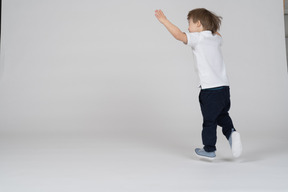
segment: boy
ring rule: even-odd
[[[242,152],[242,147],[240,135],[234,127],[228,112],[230,108],[230,90],[229,83],[221,51],[222,40],[222,36],[217,32],[220,27],[222,17],[218,16],[204,8],[199,8],[190,11],[187,16],[187,19],[189,23],[188,33],[180,31],[180,29],[169,21],[161,10],[156,10],[155,15],[158,19],[176,39],[191,47],[194,55],[196,67],[199,79],[199,88],[201,88],[199,95],[199,100],[203,119],[202,140],[204,147],[195,149],[195,154],[199,157],[210,159],[214,159],[215,157],[217,135],[216,132],[217,125],[221,126],[223,133],[229,142],[234,157],[239,157]]]

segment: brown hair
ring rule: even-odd
[[[198,8],[190,11],[187,16],[187,20],[189,21],[191,17],[193,19],[193,23],[196,23],[199,19],[202,25],[205,30],[210,30],[213,34],[219,30],[220,28],[222,16],[218,16],[212,12],[204,8]]]

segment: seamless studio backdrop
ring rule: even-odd
[[[224,41],[222,49],[230,83],[231,103],[230,114],[236,129],[242,134],[244,152],[239,162],[245,163],[266,162],[267,158],[278,155],[287,161],[288,107],[288,89],[284,26],[283,0],[243,0],[239,1],[221,0],[208,0],[154,1],[114,0],[104,1],[84,0],[80,1],[72,0],[2,0],[2,24],[0,78],[0,170],[0,186],[7,191],[17,191],[17,186],[32,191],[43,190],[40,185],[33,185],[27,181],[47,177],[42,175],[44,167],[50,170],[50,181],[64,186],[71,190],[81,189],[81,185],[71,184],[71,180],[81,180],[80,162],[96,166],[97,162],[92,154],[98,154],[114,143],[114,152],[102,154],[101,161],[119,149],[122,156],[112,157],[124,163],[125,156],[132,153],[129,147],[138,146],[133,153],[143,153],[152,150],[159,150],[152,155],[169,154],[171,158],[181,158],[192,164],[194,147],[202,146],[201,136],[202,118],[198,99],[199,91],[191,48],[176,40],[172,36],[153,14],[156,9],[162,9],[168,19],[183,31],[188,31],[187,13],[194,8],[204,7],[223,17],[220,32]],[[281,176],[287,177],[287,165],[281,161],[279,165],[280,178],[264,177],[275,182],[256,181],[253,185],[247,180],[246,185],[256,189],[261,183],[268,189],[272,189],[275,183],[281,188],[287,187]],[[89,183],[93,187],[114,187],[103,181],[109,176],[115,187],[124,185],[112,177],[121,173],[125,180],[129,177],[120,168],[98,177],[95,173],[86,175],[85,179],[96,177],[101,180],[101,184]],[[218,126],[217,156],[230,159],[228,145]],[[148,191],[150,178],[153,182],[153,177],[137,176],[133,185],[122,191],[128,191],[145,182]],[[156,191],[173,191],[180,182],[171,175],[168,179],[175,188],[159,184]],[[68,170],[47,163],[43,154],[53,154]],[[21,166],[26,182],[15,171]],[[35,164],[30,162],[37,162],[42,172],[32,171]],[[70,174],[69,187],[65,185],[65,173]],[[182,178],[182,187],[190,188],[189,182]],[[254,165],[243,165],[238,168],[249,170]],[[14,177],[18,181],[18,185],[11,185]],[[73,172],[67,168],[69,165],[76,167]],[[126,167],[130,174],[138,175]],[[89,155],[85,154],[86,148],[90,149]],[[238,179],[246,179],[237,175],[233,176]],[[88,162],[88,156],[96,161]],[[22,159],[19,165],[15,158]],[[124,166],[119,163],[108,165]],[[70,158],[70,164],[63,162]]]
[[[174,39],[158,21],[154,15],[154,10],[161,8],[170,20],[184,31],[188,31],[188,24],[186,17],[189,10],[199,7],[205,7],[215,12],[223,17],[223,23],[220,31],[223,36],[224,43],[222,48],[231,86],[231,114],[237,127],[242,131],[254,132],[274,132],[278,130],[287,131],[287,68],[285,64],[285,49],[283,15],[279,1],[245,1],[241,2],[219,1],[186,1],[182,3],[123,1],[71,1],[21,1],[3,1],[3,32],[1,52],[1,76],[0,115],[1,131],[16,133],[30,131],[34,132],[85,131],[161,131],[199,130],[201,126],[200,106],[197,99],[199,92],[196,81],[191,48]]]

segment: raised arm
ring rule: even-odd
[[[218,32],[215,32],[216,34],[222,37]]]
[[[155,15],[159,21],[161,23],[162,23],[173,36],[176,39],[183,42],[183,43],[187,44],[187,37],[185,33],[181,31],[178,27],[171,23],[166,17],[162,11],[163,10],[155,10]]]

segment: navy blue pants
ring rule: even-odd
[[[210,152],[216,151],[217,132],[216,134],[217,125],[222,127],[222,132],[228,140],[233,128],[235,130],[236,130],[233,125],[232,119],[230,117],[228,112],[230,108],[230,90],[229,86],[223,86],[219,87],[205,89],[201,89],[199,96],[199,100],[201,108],[203,119],[202,141],[204,146],[205,151]]]

